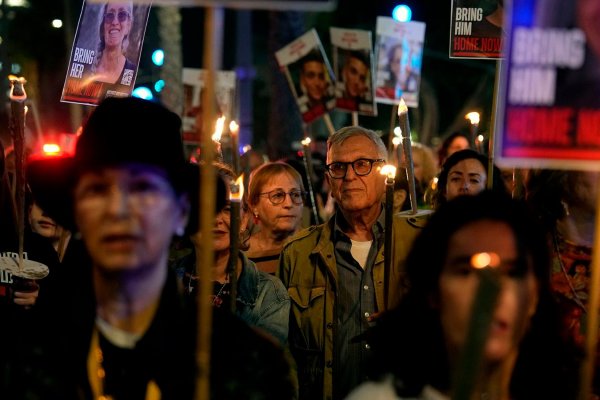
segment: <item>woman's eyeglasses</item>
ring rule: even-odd
[[[269,200],[273,205],[277,205],[282,203],[285,201],[286,195],[289,195],[291,200],[293,204],[298,205],[304,204],[305,192],[298,190],[292,190],[287,193],[281,189],[277,189],[269,192],[260,193],[259,196],[267,196]]]
[[[116,16],[120,23],[124,22],[130,18],[130,16],[128,12],[124,11],[119,11],[119,12],[115,14],[115,12],[109,12],[104,14],[104,22],[107,23],[112,23],[114,22]]]

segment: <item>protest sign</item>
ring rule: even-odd
[[[502,0],[453,0],[451,4],[450,39],[449,54],[451,58],[488,58],[497,59],[502,57],[503,35],[503,17],[504,9]]]
[[[501,166],[570,169],[600,169],[600,35],[597,29],[597,16],[590,12],[585,14],[585,18],[575,19],[575,2],[551,0],[552,6],[546,1],[514,0],[511,8],[507,10],[508,46],[503,63],[496,131],[497,131],[496,150],[497,163]]]
[[[376,102],[390,104],[398,104],[402,97],[408,107],[417,107],[419,92],[425,31],[425,22],[398,22],[388,17],[378,17],[376,26],[377,38],[376,53],[377,65],[376,88]]]
[[[279,67],[285,75],[291,90],[295,98],[304,122],[309,123],[324,115],[335,107],[334,85],[335,79],[329,63],[316,30],[312,29],[275,53]]]
[[[110,2],[102,4],[88,3],[84,1],[67,70],[61,101],[92,105],[97,105],[104,97],[123,97],[130,96],[133,90],[138,68],[142,45],[150,9],[150,5],[133,5],[127,2],[117,3]]]
[[[201,69],[187,68],[183,69],[182,77],[184,100],[184,106],[182,119],[183,125],[183,139],[186,144],[199,144],[200,138],[198,134],[197,119],[202,109],[202,91],[205,86],[206,71]],[[231,120],[235,103],[236,79],[235,71],[215,71],[215,98],[217,115],[225,116],[227,120]]]
[[[372,116],[377,114],[376,104],[374,100],[374,82],[373,49],[370,31],[344,29],[332,27],[330,30],[331,42],[333,49],[333,62],[334,70],[338,79],[335,86],[336,108],[346,111]]]

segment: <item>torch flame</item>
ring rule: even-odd
[[[235,182],[230,185],[230,195],[229,197],[230,201],[240,202],[243,196],[244,192],[243,178],[244,174],[241,174],[235,181]]]
[[[301,141],[301,143],[303,146],[307,146],[311,143],[311,139],[308,137],[307,137]]]
[[[50,143],[45,143],[47,144],[43,144],[42,149],[44,154],[48,156],[58,155],[60,153],[61,149],[59,145],[58,144]]]
[[[248,144],[246,145],[244,145],[242,149],[243,153],[244,154],[251,150],[252,148],[252,146]]]
[[[480,143],[484,141],[484,136],[480,134],[480,135],[477,136],[477,139]]]
[[[402,138],[397,136],[392,139],[392,141],[393,145],[397,146],[402,143]]]
[[[237,134],[238,130],[239,130],[239,126],[235,120],[232,120],[229,125],[229,129],[231,134]]]
[[[465,115],[465,119],[466,119],[470,120],[471,124],[475,125],[479,124],[480,120],[480,116],[478,112],[470,112]]]
[[[488,267],[498,267],[500,264],[500,258],[497,254],[492,252],[490,253],[484,252],[474,254],[471,258],[471,267],[478,269],[482,269]]]
[[[215,130],[212,136],[211,135],[212,140],[216,142],[220,142],[221,136],[222,134],[225,121],[225,116],[222,116],[217,119],[215,126]]]
[[[394,179],[396,175],[396,168],[395,166],[390,164],[386,164],[380,169],[380,173],[383,175],[384,175],[389,179]]]
[[[399,127],[395,127],[393,131],[394,135],[397,137],[401,137],[402,131],[403,130]]]
[[[404,114],[408,113],[408,108],[406,104],[403,99],[400,99],[400,102],[398,106],[398,116],[402,115],[400,114]]]

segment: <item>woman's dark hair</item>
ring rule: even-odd
[[[454,131],[444,139],[438,151],[438,164],[441,165],[443,164],[448,156],[448,150],[454,140],[458,137],[462,137],[466,139],[468,143],[471,143],[470,139],[467,135],[463,133],[458,131]]]
[[[523,201],[511,199],[507,194],[485,191],[475,196],[462,196],[442,205],[433,215],[421,233],[416,239],[406,261],[406,270],[409,289],[400,306],[382,317],[379,324],[369,333],[375,357],[373,368],[379,374],[393,373],[396,378],[396,386],[401,396],[414,396],[419,394],[424,385],[431,385],[443,391],[450,389],[450,373],[440,320],[439,311],[432,301],[438,293],[439,287],[438,281],[444,265],[450,239],[455,232],[473,222],[484,220],[498,221],[508,224],[515,237],[519,262],[524,267],[531,265],[538,283],[539,301],[528,330],[519,346],[519,353],[510,384],[511,399],[552,398],[568,399],[573,397],[577,383],[577,368],[580,354],[579,350],[569,348],[560,336],[560,324],[555,301],[550,290],[550,264],[547,243],[539,227]]]
[[[447,184],[448,176],[450,169],[463,160],[474,159],[480,162],[486,172],[486,176],[487,178],[488,164],[488,157],[472,149],[464,149],[456,152],[449,156],[444,163],[438,176],[437,189],[433,200],[434,202],[433,207],[436,208],[447,201],[445,188]],[[506,187],[503,182],[500,169],[494,165],[493,170],[493,178],[492,190],[503,193],[507,193]]]

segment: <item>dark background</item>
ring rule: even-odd
[[[252,46],[252,88],[253,118],[251,127],[254,147],[266,151],[274,158],[286,155],[293,141],[300,140],[303,134],[298,112],[290,98],[289,89],[281,85],[282,77],[274,62],[274,51],[311,28],[315,28],[331,61],[329,34],[329,26],[371,30],[375,41],[375,23],[377,15],[391,16],[391,11],[398,1],[380,0],[338,0],[337,9],[332,12],[277,12],[258,10],[251,12],[252,34],[241,46]],[[425,51],[423,61],[421,94],[419,108],[410,110],[411,126],[416,140],[435,146],[441,138],[455,130],[468,131],[469,127],[463,116],[468,111],[475,110],[481,113],[480,132],[489,131],[496,60],[478,60],[450,59],[448,55],[450,16],[450,1],[428,0],[405,0],[413,12],[413,20],[426,22]],[[29,97],[35,104],[43,132],[72,132],[69,104],[59,102],[75,29],[82,4],[80,0],[49,1],[45,0],[29,0],[30,8],[13,8],[5,6],[0,7],[0,56],[3,61],[2,78],[8,74],[8,64],[17,63],[23,68],[19,73],[28,79],[27,89]],[[183,66],[198,68],[202,67],[202,56],[204,12],[203,8],[181,8],[181,22]],[[137,80],[137,84],[150,80],[157,75],[157,68],[151,62],[152,50],[161,47],[158,32],[158,18],[155,6],[151,12],[143,48]],[[236,10],[226,10],[223,49],[223,69],[236,69]],[[387,133],[391,120],[391,105],[378,104],[379,115],[375,117],[360,117],[360,125]],[[335,111],[331,116],[336,129],[350,123],[350,114]],[[320,121],[307,128],[315,138],[327,137],[325,126]],[[7,138],[7,113],[3,108],[0,118],[2,138]],[[50,21],[54,18],[64,19],[65,25],[60,29],[51,28]],[[3,78],[1,85],[3,93],[8,89],[8,81]],[[84,116],[91,110],[84,106]]]

